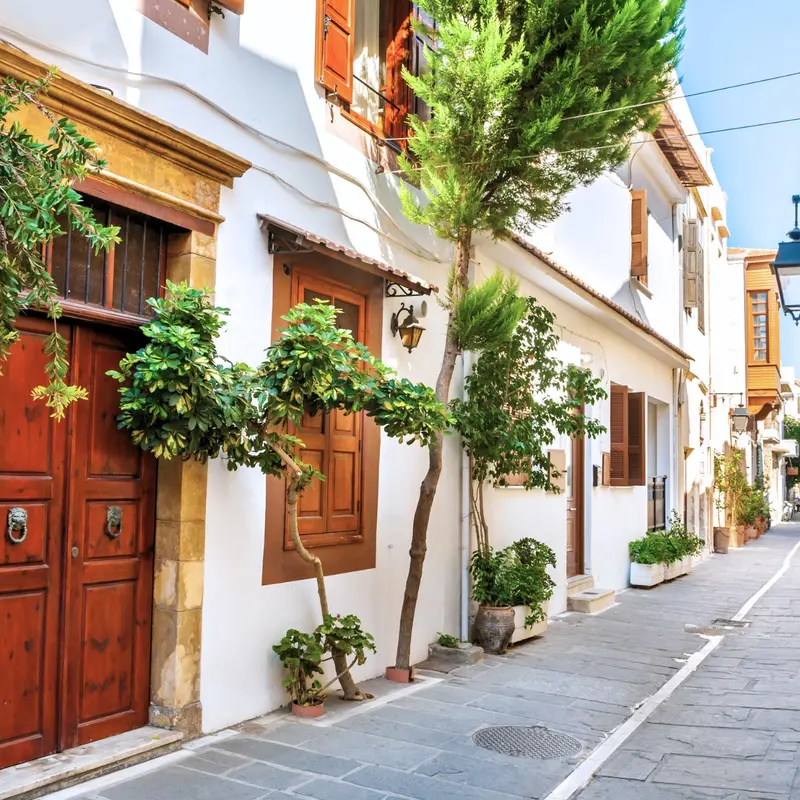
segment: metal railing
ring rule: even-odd
[[[663,530],[666,528],[667,517],[666,510],[666,488],[667,476],[656,476],[648,479],[647,486],[647,498],[648,530],[652,531]]]

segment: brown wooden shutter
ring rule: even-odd
[[[648,273],[648,219],[646,190],[631,190],[631,277],[646,278]]]
[[[611,404],[610,427],[611,451],[611,486],[628,486],[628,387],[611,383]]]
[[[684,308],[698,308],[699,295],[698,286],[699,265],[698,260],[699,238],[699,225],[697,220],[689,220],[684,223],[683,244],[684,295]]]
[[[213,0],[216,4],[236,14],[240,15],[244,13],[244,8],[245,0]]]
[[[697,265],[698,265],[697,278],[697,297],[698,319],[698,328],[700,332],[705,333],[706,310],[705,287],[704,251],[702,247],[698,246]]]
[[[645,486],[646,478],[645,443],[646,439],[645,417],[646,405],[645,393],[630,393],[627,398],[628,404],[628,485],[635,486]]]
[[[427,63],[427,51],[433,49],[434,42],[428,32],[417,26],[413,31],[411,46],[411,61],[410,70],[413,75],[418,76],[425,70]],[[420,98],[412,97],[412,112],[423,120],[429,120],[431,116],[430,108]],[[428,15],[420,8],[418,3],[414,3],[413,17],[429,28],[430,33],[434,32],[436,27],[434,19]]]
[[[328,90],[336,94],[343,103],[352,103],[353,89],[353,39],[355,0],[318,0],[317,47],[317,73],[319,82]]]
[[[386,51],[385,78],[385,85],[381,88],[388,100],[384,108],[384,132],[387,137],[396,140],[396,144],[402,148],[406,148],[406,121],[411,105],[411,90],[402,75],[403,67],[409,68],[411,63],[410,54],[410,43],[412,39],[410,4],[403,2],[393,3],[393,15],[388,22],[391,33]]]
[[[346,414],[339,410],[328,413],[330,428],[328,440],[327,489],[327,508],[326,533],[358,532],[360,518],[361,460],[361,431],[363,420],[361,412]]]

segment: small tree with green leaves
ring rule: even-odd
[[[85,389],[67,383],[68,372],[67,343],[57,330],[57,321],[62,315],[57,289],[43,261],[46,246],[52,239],[65,233],[59,220],[65,219],[70,227],[85,237],[96,252],[117,240],[118,227],[98,225],[89,209],[82,205],[80,196],[71,185],[106,166],[94,142],[79,133],[71,121],[56,118],[40,101],[57,73],[55,69],[34,83],[6,78],[0,84],[0,369],[18,335],[15,325],[19,315],[29,309],[43,310],[53,321],[54,328],[43,347],[50,360],[46,370],[47,383],[33,389],[34,398],[44,400],[56,419],[62,419],[69,404],[87,396]],[[36,108],[51,124],[47,142],[39,142],[13,119],[25,107]]]
[[[427,445],[449,422],[448,412],[431,388],[402,379],[335,323],[337,310],[323,302],[296,305],[284,318],[288,324],[258,367],[227,361],[217,351],[215,343],[229,310],[213,306],[206,292],[167,282],[167,297],[148,301],[156,317],[141,329],[150,342],[121,361],[119,370],[108,373],[122,382],[119,426],[129,431],[135,444],[161,458],[194,458],[202,462],[221,455],[231,471],[243,466],[259,468],[264,474],[285,478],[290,536],[299,557],[314,568],[324,628],[320,633],[331,653],[346,699],[363,698],[350,675],[347,657],[354,654],[358,663],[363,659],[363,634],[350,617],[333,618],[329,608],[321,559],[306,548],[298,531],[298,499],[312,481],[325,478],[302,459],[303,442],[291,433],[306,413],[314,415],[340,410],[349,413],[365,412],[391,437]]]
[[[478,558],[488,562],[492,555],[483,491],[487,485],[503,485],[509,475],[524,476],[524,488],[558,491],[554,480],[560,476],[550,463],[548,450],[558,435],[595,438],[606,429],[598,421],[586,417],[584,408],[607,396],[600,382],[587,370],[563,363],[555,354],[559,339],[553,329],[554,315],[533,298],[527,298],[525,316],[509,339],[485,349],[466,379],[467,398],[454,400],[451,407],[462,444],[468,455],[471,475],[470,490],[471,518],[476,535]]]
[[[402,73],[416,95],[432,111],[429,119],[410,118],[409,156],[404,162],[405,173],[424,193],[423,203],[406,187],[402,197],[406,215],[455,245],[448,333],[436,389],[440,400],[447,402],[457,356],[464,346],[457,339],[457,304],[469,287],[470,251],[476,233],[502,239],[515,229],[526,230],[553,219],[564,209],[564,197],[577,186],[589,183],[625,160],[633,133],[656,126],[660,115],[653,104],[664,100],[673,88],[672,74],[680,52],[683,0],[419,0],[420,8],[437,22],[435,30],[426,30],[436,47],[426,54],[430,69],[418,77]],[[429,519],[442,467],[442,438],[432,443],[428,472],[423,481],[414,518],[409,568],[401,617],[395,667],[409,668],[413,622],[423,569]]]

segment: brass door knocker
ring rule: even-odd
[[[123,533],[122,520],[122,509],[118,506],[110,506],[107,508],[106,519],[107,523],[106,528],[107,535],[112,539],[117,539]]]
[[[7,536],[13,544],[20,544],[24,542],[27,536],[27,511],[21,507],[14,507],[9,510],[7,518]],[[21,531],[20,535],[15,534],[16,531]]]

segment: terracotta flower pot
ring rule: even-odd
[[[515,628],[514,607],[494,607],[480,606],[473,627],[473,637],[474,643],[482,647],[485,652],[498,654],[505,652],[512,638]]]
[[[319,704],[303,706],[292,702],[292,714],[300,718],[320,718],[324,713],[324,702]]]
[[[730,526],[730,547],[735,548],[742,548],[746,543],[746,539],[744,533],[744,526]]]
[[[729,528],[725,527],[714,527],[714,553],[727,554],[729,549],[730,544],[731,532]]]
[[[386,679],[393,682],[402,683],[409,683],[414,681],[414,668],[406,669],[398,669],[394,667],[387,667],[385,673]]]
[[[746,526],[746,540],[751,541],[756,540],[759,536],[757,528],[753,525]]]

